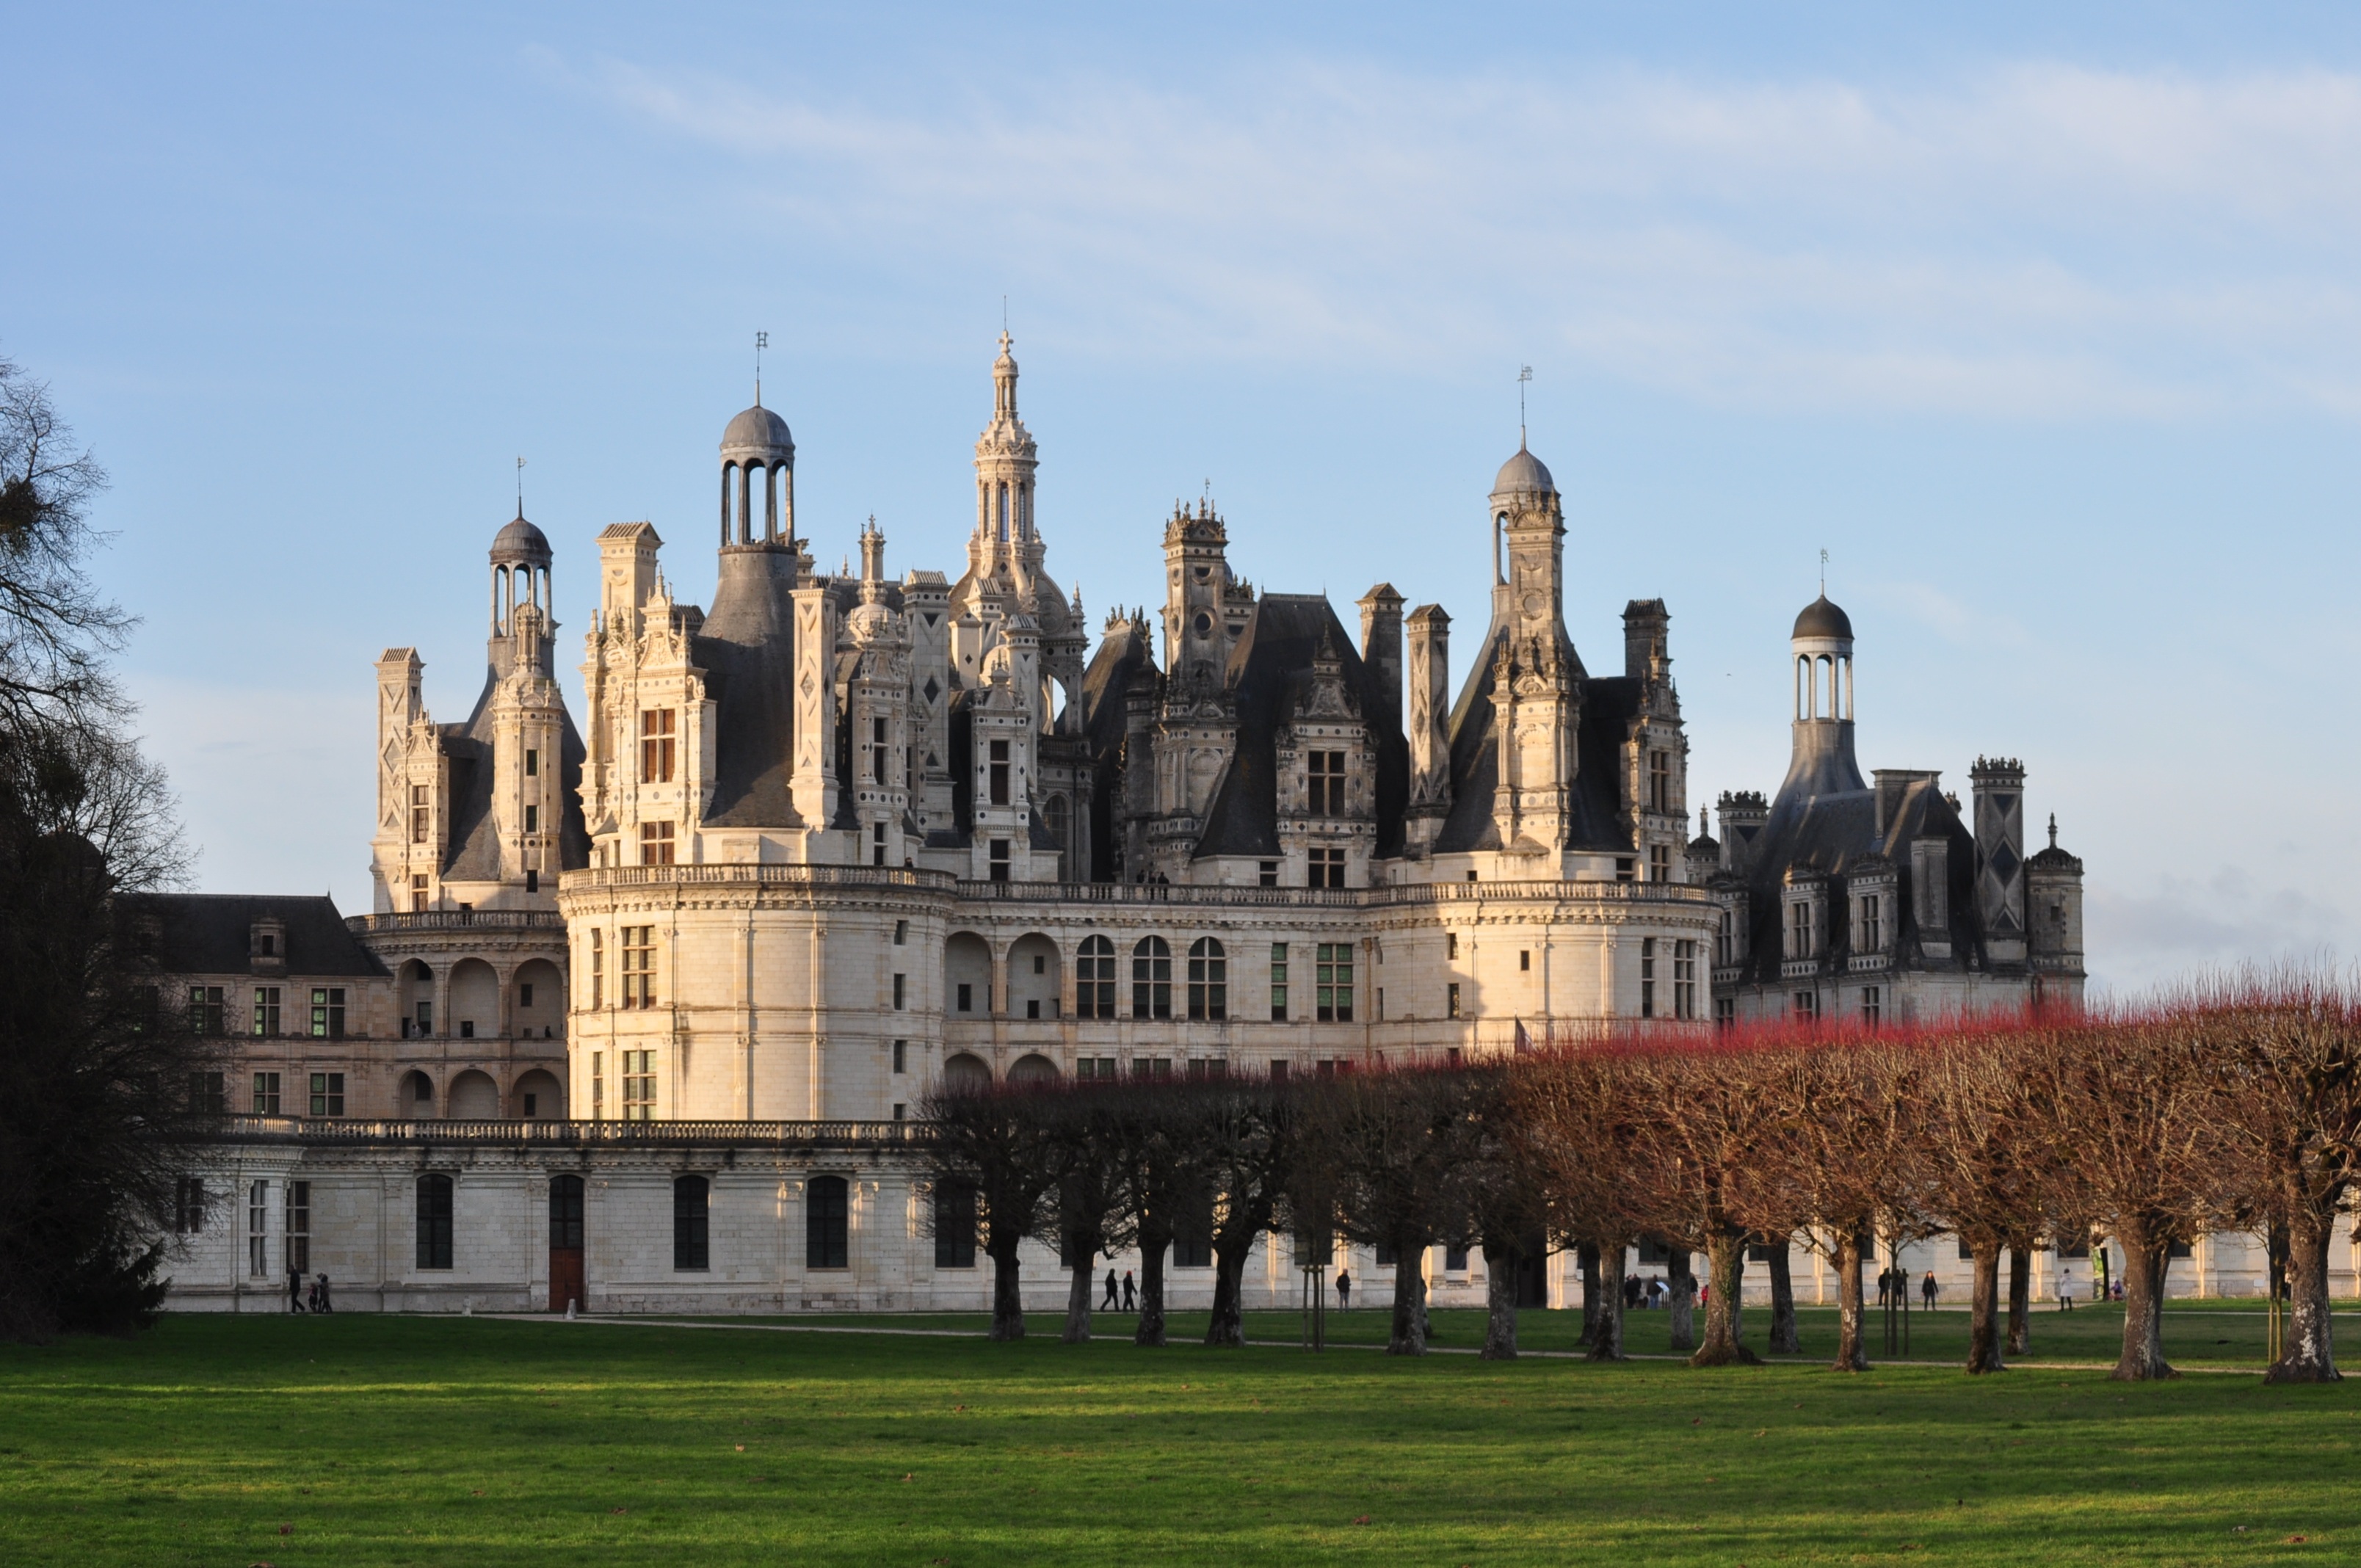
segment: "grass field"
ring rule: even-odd
[[[1949,1367],[1889,1366],[1854,1378],[1824,1372],[1832,1315],[1806,1310],[1806,1356],[1766,1367],[1696,1372],[1671,1362],[1394,1360],[1359,1349],[1137,1350],[1118,1337],[1063,1347],[1051,1317],[1013,1346],[961,1337],[382,1316],[170,1319],[145,1338],[0,1349],[0,1563],[238,1564],[860,1563],[938,1564],[1386,1559],[1422,1563],[2238,1563],[2361,1559],[2361,1432],[2345,1388],[2263,1388],[2255,1377],[2264,1327],[2255,1310],[2193,1302],[2169,1314],[2168,1350],[2193,1373],[2173,1384],[2125,1387],[2103,1379],[2120,1317],[2100,1307],[2037,1318],[2035,1358],[2088,1364],[1973,1380]],[[1963,1313],[1913,1316],[1913,1355],[1932,1360],[1964,1348]],[[1527,1313],[1528,1346],[1570,1346],[1571,1314]],[[1437,1313],[1444,1348],[1479,1343],[1478,1313]],[[1632,1350],[1663,1349],[1664,1314],[1633,1315]],[[867,1319],[860,1326],[973,1329],[977,1319]],[[1334,1324],[1341,1342],[1381,1337],[1378,1312]],[[1255,1337],[1293,1340],[1298,1320],[1275,1314],[1250,1322]]]

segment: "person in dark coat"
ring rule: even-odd
[[[1104,1280],[1104,1299],[1100,1309],[1104,1310],[1116,1310],[1118,1296],[1118,1280],[1115,1273],[1111,1267]]]
[[[1137,1310],[1136,1288],[1132,1271],[1126,1270],[1122,1278],[1122,1311],[1132,1312]]]
[[[323,1272],[317,1275],[314,1286],[314,1310],[323,1313],[333,1312],[329,1277]]]
[[[1349,1303],[1352,1283],[1348,1271],[1340,1269],[1335,1278],[1335,1287],[1339,1299],[1340,1310],[1349,1310]]]
[[[288,1297],[290,1312],[302,1313],[306,1310],[303,1300],[304,1277],[300,1268],[291,1263],[288,1271]]]

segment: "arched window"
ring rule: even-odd
[[[1005,543],[1009,538],[1009,496],[1007,484],[1002,483],[997,488],[997,539]]]
[[[1141,939],[1135,947],[1132,963],[1132,1014],[1135,1019],[1170,1019],[1171,1015],[1171,959],[1169,945],[1160,938],[1151,936]]]
[[[709,1268],[709,1226],[708,1209],[709,1181],[702,1176],[688,1175],[676,1178],[674,1186],[674,1266],[676,1271],[701,1271]]]
[[[807,1187],[807,1267],[814,1269],[842,1269],[849,1266],[848,1225],[849,1205],[848,1183],[840,1177],[824,1176],[812,1179]]]
[[[1071,850],[1071,847],[1069,841],[1070,815],[1067,798],[1063,794],[1052,794],[1044,803],[1042,815],[1045,828],[1060,850]]]
[[[1077,970],[1077,1014],[1083,1019],[1113,1019],[1115,1015],[1116,978],[1115,948],[1110,939],[1103,935],[1087,938],[1081,946]]]
[[[421,1269],[451,1269],[454,1266],[453,1179],[447,1175],[431,1174],[420,1177],[416,1185],[416,1266]]]
[[[1201,937],[1190,948],[1188,962],[1188,1018],[1202,1021],[1224,1021],[1226,1016],[1226,960],[1223,946],[1216,938]]]

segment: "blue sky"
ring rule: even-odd
[[[2358,762],[2350,715],[2356,424],[2361,414],[2361,12],[2323,5],[1858,6],[1194,7],[1110,22],[1103,9],[649,7],[114,7],[7,4],[0,349],[41,376],[113,472],[102,576],[144,622],[126,664],[152,747],[173,773],[206,889],[319,891],[367,907],[372,658],[417,645],[437,717],[462,718],[480,683],[487,548],[523,454],[528,510],[555,542],[564,663],[577,660],[599,526],[654,520],[683,596],[708,597],[715,441],[749,393],[751,334],[772,333],[766,398],[795,427],[804,530],[831,563],[873,511],[895,568],[957,565],[1005,296],[1044,461],[1040,510],[1053,571],[1100,613],[1159,593],[1160,518],[1209,484],[1255,582],[1350,601],[1378,578],[1481,624],[1488,478],[1516,441],[1516,367],[1532,365],[1531,433],[1568,501],[1569,624],[1593,669],[1614,669],[1626,599],[1664,597],[1693,740],[1692,799],[1777,784],[1787,751],[1784,633],[1829,550],[1829,588],[1856,621],[1863,765],[1939,767],[1958,788],[1979,751],[2022,756],[2032,806],[2089,864],[2093,972],[2132,989],[2197,964],[2356,948],[2361,857],[2340,810]]]

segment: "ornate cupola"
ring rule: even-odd
[[[1790,637],[1795,688],[1795,708],[1791,764],[1780,795],[1813,795],[1867,790],[1854,754],[1853,634],[1849,617],[1823,593],[1798,614]]]
[[[720,444],[720,544],[724,548],[762,544],[791,549],[794,542],[794,442],[785,420],[762,405],[759,380],[754,404],[734,417],[726,427]]]
[[[1017,408],[1018,368],[1011,352],[1012,339],[1005,330],[999,339],[1001,352],[994,364],[994,404],[992,419],[975,445],[978,492],[977,526],[969,549],[972,568],[981,576],[1003,576],[1020,590],[1038,568],[1043,554],[1034,518],[1034,490],[1038,464],[1037,444],[1022,422]]]

